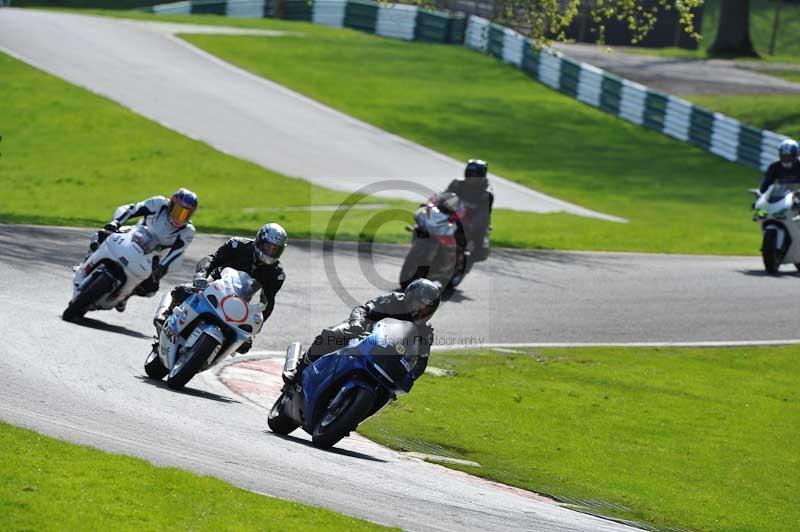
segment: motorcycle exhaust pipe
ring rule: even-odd
[[[285,382],[289,382],[293,381],[296,375],[298,364],[302,355],[302,346],[300,342],[292,342],[287,349],[285,362],[283,372],[283,378]]]
[[[156,311],[154,318],[154,323],[157,329],[159,328],[159,324],[163,322],[166,318],[165,314],[172,302],[172,298],[171,291],[167,291],[162,298]]]

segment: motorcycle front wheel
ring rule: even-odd
[[[145,362],[144,368],[147,376],[155,380],[162,380],[170,371],[164,366],[157,352],[154,348],[148,356]]]
[[[350,390],[348,394],[339,405],[332,408],[329,404],[313,428],[312,435],[312,442],[315,447],[324,448],[330,448],[355,429],[358,425],[369,413],[375,401],[375,395],[372,391],[358,387]]]
[[[761,250],[763,262],[766,272],[771,275],[774,275],[778,273],[780,265],[780,251],[777,247],[777,230],[773,228],[764,231]]]
[[[428,243],[415,238],[401,268],[400,276],[399,280],[401,288],[404,289],[413,281],[419,278],[426,277],[430,269],[430,265],[425,264],[428,253],[427,247]]]
[[[183,387],[195,374],[201,370],[203,364],[220,345],[216,339],[204,333],[192,347],[189,352],[181,356],[175,363],[167,379],[167,384],[170,388],[179,389]]]
[[[84,288],[68,305],[61,317],[66,321],[74,322],[82,318],[90,306],[96,302],[113,288],[113,282],[107,275],[101,274],[96,274],[93,278]]]
[[[276,401],[272,407],[268,416],[268,425],[271,431],[277,434],[283,435],[287,435],[299,427],[299,424],[297,423],[285,413],[283,402],[285,396],[282,394]]]

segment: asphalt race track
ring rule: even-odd
[[[393,452],[359,437],[347,438],[333,451],[314,450],[301,432],[278,438],[266,429],[266,410],[227,389],[212,373],[196,377],[182,394],[145,378],[142,364],[151,344],[151,319],[159,298],[131,300],[126,313],[92,313],[83,325],[64,323],[59,317],[71,294],[71,267],[83,257],[91,230],[0,225],[0,419],[54,436],[218,477],[258,492],[317,505],[408,530],[624,530],[628,527],[568,510],[532,494],[494,484]],[[279,87],[218,63],[164,32],[137,23],[71,15],[0,9],[0,47],[46,70],[112,98],[149,117],[261,165],[327,185],[337,182],[355,188],[376,176],[398,178],[385,172],[394,156],[413,162],[411,169],[429,169],[434,189],[461,168],[456,162],[354,120]],[[794,272],[777,277],[764,276],[759,258],[495,250],[489,261],[478,265],[436,315],[437,348],[490,345],[616,343],[726,343],[786,341],[795,338],[793,312],[799,280]],[[321,243],[292,241],[283,261],[288,275],[274,313],[257,340],[254,352],[283,350],[290,340],[309,340],[323,327],[345,318],[351,305],[393,288],[406,248],[342,243],[327,253]],[[331,139],[347,139],[332,146],[334,156],[353,164],[328,165],[329,155],[312,158],[298,155],[291,142],[271,147],[252,142],[279,130],[287,140],[302,138],[327,151]],[[509,184],[498,187],[498,199],[529,210],[574,209],[568,205]],[[181,270],[169,275],[162,287],[190,279],[194,263],[224,241],[221,236],[198,235]],[[320,165],[347,170],[347,175],[324,174]],[[212,123],[219,137],[207,134]],[[286,128],[296,118],[296,129]]]
[[[142,363],[149,349],[152,315],[159,298],[130,300],[126,314],[111,312],[91,313],[85,326],[60,321],[60,314],[70,296],[71,267],[82,257],[90,230],[0,225],[0,419],[63,438],[219,477],[258,492],[328,507],[352,515],[413,530],[616,530],[624,527],[561,508],[549,502],[392,452],[361,438],[348,438],[332,453],[311,448],[303,434],[281,439],[265,430],[266,411],[234,395],[210,374],[194,379],[183,394],[144,379]],[[485,342],[605,342],[781,340],[795,328],[790,318],[799,280],[795,274],[772,278],[760,274],[758,259],[653,255],[499,251],[476,269],[434,319],[438,338],[480,337]],[[283,261],[288,274],[274,314],[256,342],[256,350],[283,349],[291,339],[310,339],[322,327],[343,318],[349,309],[327,280],[320,243],[292,242]],[[398,272],[404,249],[383,245],[361,262],[354,243],[335,249],[338,278],[356,299],[366,299],[380,291],[361,272],[363,263],[374,264],[374,271],[387,277]],[[198,235],[181,272],[168,276],[163,287],[191,277],[192,264],[223,241],[221,237]]]
[[[218,59],[165,32],[162,24],[151,25],[111,18],[0,8],[0,52],[4,51],[54,75],[108,97],[172,129],[204,141],[218,149],[290,176],[300,177],[324,186],[352,191],[381,181],[402,179],[433,190],[443,190],[452,178],[461,174],[464,164],[362,122],[280,86],[248,73]],[[497,176],[491,176],[496,195],[495,206],[535,212],[561,211],[619,221],[617,217],[601,214],[545,195]],[[395,187],[385,194],[419,200],[419,194]],[[191,33],[196,26],[186,27]]]
[[[185,393],[176,393],[143,377],[142,361],[149,349],[152,315],[158,298],[131,301],[124,316],[113,312],[93,313],[85,326],[66,323],[58,317],[70,295],[71,265],[80,259],[86,244],[86,230],[0,226],[0,295],[2,347],[0,351],[0,419],[74,441],[142,457],[159,464],[168,464],[220,477],[251,490],[332,508],[352,515],[413,530],[619,530],[625,527],[561,508],[549,502],[392,452],[360,438],[348,438],[333,453],[317,450],[298,437],[280,438],[266,431],[266,411],[236,397],[210,375],[194,379]],[[288,280],[273,318],[260,336],[257,347],[284,347],[291,338],[308,336],[347,311],[325,283],[318,246],[295,243],[286,255]],[[191,248],[190,264],[221,242],[219,238],[201,236]],[[351,257],[346,285],[356,281]],[[396,259],[390,256],[384,263],[393,265]],[[182,275],[191,277],[188,265]],[[375,291],[360,289],[358,295]]]

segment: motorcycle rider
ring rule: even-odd
[[[248,273],[261,287],[262,318],[265,323],[274,308],[276,295],[284,283],[285,273],[280,264],[279,259],[287,245],[287,234],[285,229],[277,223],[267,223],[258,230],[254,239],[235,237],[231,238],[214,252],[198,262],[195,275],[192,283],[175,287],[170,294],[165,295],[157,312],[154,323],[158,331],[174,307],[185,301],[194,291],[204,290],[209,284],[208,278],[214,280],[219,279],[222,270],[227,267]],[[238,349],[238,353],[246,353],[252,347],[252,338]]]
[[[415,380],[424,373],[433,341],[434,330],[428,322],[436,311],[440,303],[440,291],[436,284],[427,279],[417,279],[408,285],[404,292],[391,292],[380,296],[352,309],[349,319],[331,327],[323,329],[303,356],[293,373],[283,374],[287,383],[296,382],[305,367],[324,355],[342,348],[352,339],[361,338],[370,334],[375,324],[385,318],[392,318],[413,323],[416,327],[415,341],[420,341],[419,357],[414,369],[413,377]]]
[[[150,229],[157,238],[162,249],[170,249],[164,258],[154,264],[152,275],[137,286],[133,293],[142,297],[152,297],[159,289],[159,282],[167,273],[170,267],[179,265],[186,250],[193,240],[196,230],[190,219],[198,207],[198,199],[195,193],[185,188],[180,188],[168,199],[162,196],[155,196],[134,204],[122,205],[115,210],[112,220],[94,235],[90,243],[90,254],[98,249],[108,236],[119,231],[120,227],[133,218],[141,218],[138,223]],[[115,308],[120,312],[125,311],[127,299],[117,304]]]
[[[468,246],[471,252],[470,259],[473,263],[488,259],[490,248],[489,234],[491,214],[494,198],[487,179],[488,165],[485,161],[477,159],[470,159],[465,168],[463,180],[454,180],[448,185],[446,192],[456,193],[466,207],[467,213],[466,233]]]
[[[800,146],[794,139],[785,139],[780,144],[778,150],[779,160],[774,162],[767,168],[759,189],[762,194],[766,191],[768,187],[774,183],[795,185],[795,188],[800,185],[800,160],[797,159],[800,152]]]
[[[462,201],[456,193],[448,191],[444,191],[436,196],[436,207],[443,213],[448,215],[450,221],[457,225],[454,236],[455,240],[455,270],[448,270],[448,275],[456,274],[460,267],[462,272],[468,271],[471,266],[472,260],[467,258],[472,256],[467,252],[468,248],[467,233],[461,216],[459,216],[458,210]],[[448,286],[449,278],[441,279],[437,272],[433,273],[429,273],[430,278],[441,290],[443,286]],[[436,276],[436,281],[432,278]],[[402,282],[401,286],[406,286]]]

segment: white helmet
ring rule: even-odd
[[[276,223],[269,223],[262,226],[257,233],[254,244],[254,253],[256,261],[267,265],[271,265],[276,263],[282,254],[287,244],[287,232],[282,226]]]

